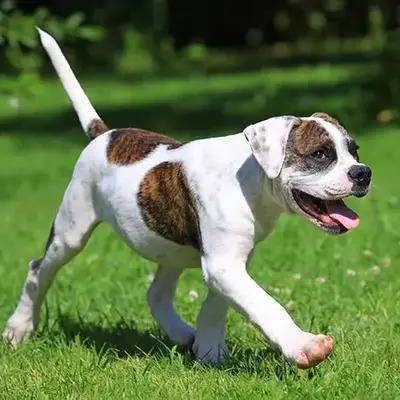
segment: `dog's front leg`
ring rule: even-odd
[[[307,368],[315,365],[327,358],[334,346],[333,338],[322,335],[315,335],[301,330],[282,306],[269,295],[248,275],[246,268],[246,261],[239,258],[228,258],[220,256],[205,256],[202,260],[202,267],[205,281],[211,290],[222,296],[236,309],[246,316],[264,335],[271,344],[281,349],[286,359],[301,368]],[[195,345],[200,343],[204,344],[209,339],[198,336],[203,332],[207,332],[204,328],[196,334]],[[214,343],[209,343],[210,348],[216,347]]]
[[[224,363],[228,355],[228,349],[225,343],[225,332],[226,316],[229,305],[228,301],[222,296],[210,289],[208,295],[202,306],[196,322],[196,327],[197,329],[194,343],[192,349],[198,360],[208,363],[215,364]]]

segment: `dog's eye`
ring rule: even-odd
[[[324,149],[319,149],[317,150],[311,154],[312,157],[319,160],[324,160],[329,157],[328,156]]]

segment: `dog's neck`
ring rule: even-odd
[[[276,192],[276,187],[271,180],[267,178],[266,174],[253,155],[251,148],[243,133],[227,136],[223,138],[227,145],[226,148],[229,148],[229,157],[231,160],[231,173],[235,174],[235,178],[239,185],[254,218],[255,232],[255,237],[256,241],[263,239],[267,233],[271,230],[273,221],[282,213],[285,212],[285,208],[280,199],[281,194]]]

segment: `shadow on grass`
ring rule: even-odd
[[[110,127],[126,127],[133,126],[152,130],[158,132],[173,135],[179,139],[186,140],[239,132],[249,124],[276,115],[286,114],[307,116],[317,111],[327,112],[338,118],[345,124],[351,124],[353,128],[361,126],[368,118],[359,107],[363,95],[360,82],[353,78],[345,82],[311,83],[306,81],[301,84],[295,84],[279,88],[274,86],[270,89],[259,82],[250,82],[246,88],[220,91],[199,94],[194,91],[190,94],[168,100],[160,101],[156,98],[149,104],[128,103],[124,105],[103,107],[98,110]],[[0,122],[0,134],[8,134],[38,137],[49,136],[86,143],[77,118],[71,107],[71,110],[54,113],[38,113],[28,116],[3,118]]]
[[[154,330],[139,331],[135,326],[128,326],[126,322],[122,321],[111,327],[105,327],[95,324],[82,321],[78,322],[65,315],[61,315],[58,319],[58,324],[68,344],[74,343],[77,337],[79,337],[83,345],[94,349],[98,353],[106,351],[110,351],[119,358],[123,358],[134,355],[146,357],[154,355],[161,356],[167,356],[170,352],[172,348],[172,344],[166,337],[161,335],[156,329]]]
[[[179,360],[188,368],[218,369],[233,375],[240,374],[256,375],[262,377],[273,377],[281,381],[290,376],[295,378],[300,376],[296,367],[288,364],[280,353],[269,348],[246,349],[235,347],[236,343],[228,343],[229,347],[233,349],[228,362],[222,365],[216,366],[200,364],[194,359],[194,355],[189,348],[176,348],[172,342],[157,329],[152,330],[140,331],[134,326],[128,326],[124,320],[112,327],[103,327],[95,324],[75,321],[68,316],[62,314],[58,319],[58,324],[67,344],[76,343],[77,336],[84,346],[95,350],[97,354],[102,355],[106,353],[110,356],[123,359],[132,356],[151,359],[176,358],[179,354]],[[311,379],[316,374],[311,370],[302,376]]]

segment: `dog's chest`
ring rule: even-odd
[[[274,228],[276,222],[279,217],[283,212],[283,208],[277,204],[272,201],[264,200],[259,203],[260,204],[255,204],[254,207],[255,222],[254,223],[254,240],[255,244],[265,239],[271,232]]]
[[[281,213],[276,213],[278,214],[270,214],[266,217],[260,220],[256,220],[255,222],[254,233],[254,243],[256,244],[264,240],[271,232],[274,228],[275,223],[278,218],[280,214]]]

